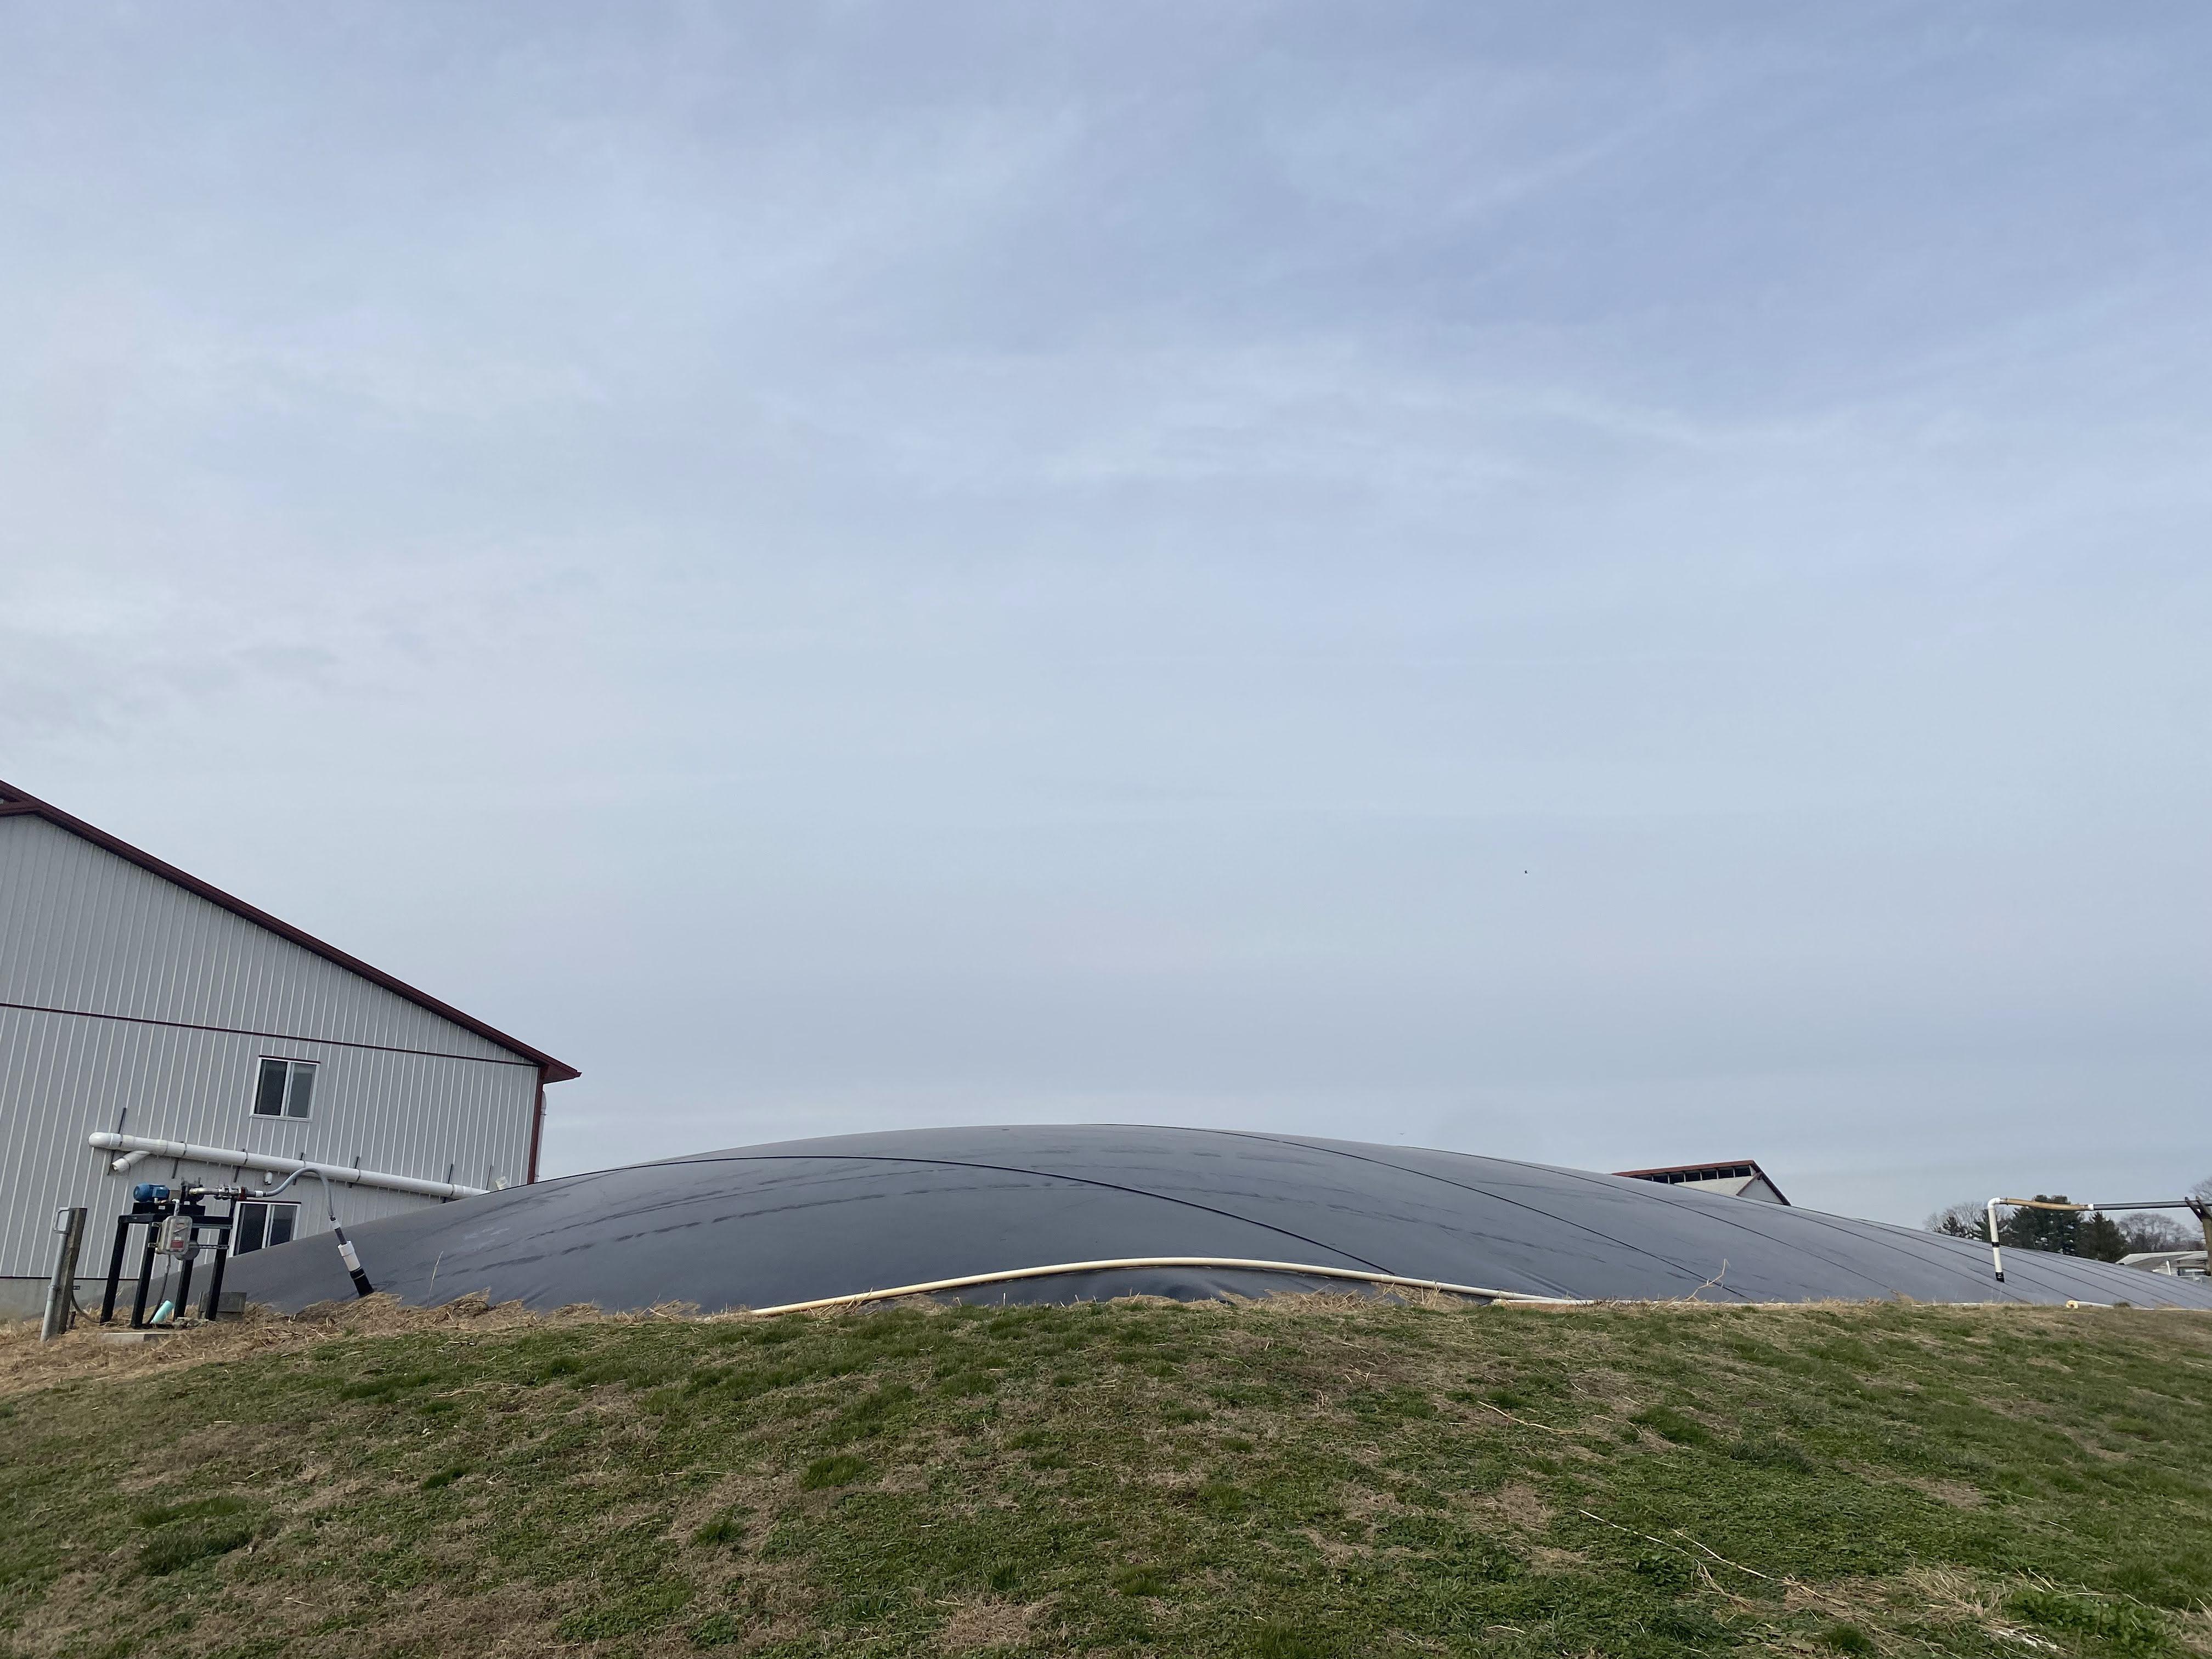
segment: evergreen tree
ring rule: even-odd
[[[2081,1255],[2081,1217],[2075,1212],[2016,1207],[2001,1223],[2000,1234],[2003,1243],[2016,1244],[2017,1248],[2043,1250],[2066,1255]],[[2069,1203],[2065,1194],[2036,1194],[2037,1202]],[[2003,1237],[2008,1228],[2014,1237]]]
[[[2133,1250],[2128,1229],[2112,1218],[2099,1212],[2080,1219],[2075,1253],[2093,1260],[2116,1262]]]

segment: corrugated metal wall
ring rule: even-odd
[[[176,1165],[150,1158],[120,1177],[86,1143],[129,1109],[125,1132],[340,1164],[479,1186],[524,1180],[538,1078],[535,1065],[43,820],[0,818],[0,1000],[70,1013],[0,1007],[0,1276],[40,1276],[51,1269],[52,1212],[78,1203],[93,1211],[85,1270],[104,1273],[112,1224],[134,1181],[172,1179]],[[309,1120],[255,1118],[250,1110],[259,1057],[268,1054],[319,1062]],[[340,1220],[351,1224],[435,1201],[369,1188],[338,1189]],[[319,1185],[298,1184],[303,1231],[323,1226]],[[185,1169],[185,1175],[227,1180],[228,1171]]]
[[[492,1042],[198,896],[35,817],[0,818],[0,1001],[349,1042],[495,1059],[515,1058]]]

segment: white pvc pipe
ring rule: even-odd
[[[1251,1270],[1316,1276],[1486,1298],[1496,1302],[1552,1305],[1587,1305],[1585,1299],[1545,1296],[1365,1271],[1300,1263],[1249,1259],[1197,1257],[1121,1258],[1117,1259],[1055,1264],[990,1272],[805,1301],[750,1310],[754,1316],[766,1316],[939,1292],[990,1284],[1063,1274],[1113,1270],[1185,1267]]]
[[[101,1131],[89,1135],[89,1145],[98,1150],[135,1154],[130,1162],[144,1156],[167,1157],[220,1167],[251,1169],[286,1175],[309,1172],[330,1182],[374,1188],[442,1199],[456,1199],[481,1195],[485,1189],[449,1182],[424,1180],[391,1173],[321,1164],[245,1151]],[[128,1167],[125,1160],[117,1160],[117,1169]]]
[[[2102,1209],[2141,1209],[2186,1207],[2185,1200],[2172,1205],[2152,1202],[2118,1204],[2104,1206],[2039,1198],[2027,1200],[1993,1196],[1987,1203],[1988,1228],[1995,1279],[2001,1283],[2004,1279],[1999,1242],[1998,1206],[2003,1206],[2092,1215]]]

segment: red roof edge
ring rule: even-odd
[[[538,1066],[542,1085],[574,1079],[581,1073],[575,1068],[507,1034],[236,897],[1,780],[0,817],[34,815],[284,939]]]

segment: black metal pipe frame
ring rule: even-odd
[[[100,1323],[112,1323],[130,1231],[135,1224],[147,1227],[147,1235],[130,1323],[132,1328],[143,1328],[161,1223],[172,1214],[191,1214],[181,1200],[142,1211],[137,1208],[118,1217],[101,1303]],[[232,1195],[232,1216],[218,1219],[191,1215],[193,1249],[184,1256],[173,1304],[180,1316],[189,1303],[200,1233],[204,1229],[214,1236],[210,1279],[200,1316],[209,1322],[219,1317],[221,1296],[239,1199]]]
[[[190,1299],[190,1286],[198,1245],[198,1235],[203,1230],[213,1235],[210,1282],[200,1315],[204,1321],[212,1322],[218,1317],[220,1291],[238,1198],[232,1197],[232,1217],[221,1219],[194,1217],[194,1253],[185,1258],[184,1277],[175,1297],[177,1311],[181,1316]]]

